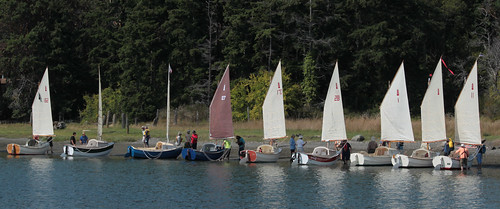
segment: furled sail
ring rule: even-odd
[[[380,108],[381,120],[381,140],[386,141],[414,141],[410,114],[408,100],[405,78],[404,64],[402,62],[384,98]]]
[[[231,99],[230,88],[229,65],[228,65],[222,77],[216,90],[210,106],[210,123],[209,128],[210,134],[210,138],[217,139],[233,137],[234,133],[232,120]]]
[[[269,88],[262,107],[263,111],[264,139],[273,139],[282,138],[286,137],[285,120],[284,108],[283,97],[283,90],[281,70],[281,60],[278,65]]]
[[[51,103],[50,94],[49,81],[48,68],[46,68],[45,72],[39,85],[38,90],[33,102],[32,107],[32,131],[33,135],[44,136],[52,136],[54,135],[52,115],[51,108]]]
[[[332,77],[330,82],[329,87],[325,101],[323,115],[322,133],[321,140],[322,141],[342,140],[347,139],[346,134],[345,124],[344,117],[342,100],[338,67],[338,63],[336,63]]]

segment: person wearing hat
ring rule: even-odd
[[[83,132],[81,138],[80,136],[81,144],[87,144],[88,137],[86,136],[85,132]]]
[[[300,152],[304,152],[304,148],[303,147],[308,143],[303,141],[303,136],[301,135],[300,134],[298,138],[296,145],[297,143],[297,151]]]
[[[197,147],[198,135],[197,135],[195,130],[193,130],[191,137],[191,148],[195,149],[196,151]]]
[[[178,135],[176,138],[176,144],[174,145],[179,146],[180,146],[182,142],[183,138],[182,140],[182,134],[179,130]]]
[[[467,169],[467,163],[469,155],[468,149],[466,148],[464,144],[461,144],[461,147],[454,153],[458,153],[460,157],[460,162],[461,170],[463,171],[465,166],[465,169]]]

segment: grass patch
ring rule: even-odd
[[[129,134],[126,133],[126,129],[122,129],[120,124],[103,128],[103,138],[108,141],[121,142],[129,142],[138,140],[142,138],[141,126],[148,125],[151,131],[152,138],[165,138],[166,133],[165,121],[161,121],[158,126],[154,127],[146,123],[129,126]],[[378,140],[380,137],[380,119],[376,117],[360,117],[346,117],[347,138],[351,138],[356,135],[361,135],[368,139],[374,135]],[[322,121],[321,119],[295,119],[286,121],[287,135],[300,134],[304,135],[306,141],[320,141]],[[235,135],[239,135],[248,141],[262,141],[263,134],[262,121],[237,122],[234,123]],[[68,141],[73,132],[77,132],[78,138],[81,134],[82,130],[86,130],[87,135],[91,138],[95,138],[97,134],[97,128],[96,124],[89,124],[69,123],[65,129],[55,131],[56,136],[55,141]],[[169,132],[170,139],[173,140],[179,131],[181,132],[184,137],[187,130],[196,130],[202,141],[208,140],[208,129],[209,125],[208,122],[195,123],[183,122],[176,125],[171,125]],[[32,130],[30,124],[21,123],[15,124],[0,124],[0,137],[11,138],[30,138]],[[493,140],[500,139],[500,121],[496,121],[484,118],[481,118],[481,130],[483,137],[489,140]],[[415,139],[420,141],[421,137],[421,124],[419,119],[413,119],[412,123]],[[447,116],[446,121],[447,133],[448,137],[454,137],[454,118]]]

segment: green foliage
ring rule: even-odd
[[[305,97],[305,102],[304,100],[305,105],[310,107],[311,104],[316,98],[317,87],[318,83],[315,74],[315,67],[316,69],[315,63],[310,53],[308,53],[304,59],[303,70],[304,79],[303,80],[301,84],[302,90],[303,93]]]
[[[236,121],[247,120],[247,108],[249,108],[249,115],[251,120],[262,119],[262,106],[274,73],[269,71],[261,70],[255,74],[251,74],[248,79],[239,79],[232,84],[231,94],[233,117]],[[282,78],[283,82],[285,115],[294,115],[299,107],[300,108],[302,104],[301,89],[298,84],[293,84],[290,79],[290,75],[284,72],[284,67]]]
[[[121,94],[120,90],[114,90],[111,88],[106,88],[102,90],[102,94],[103,116],[108,112],[116,114],[121,113],[121,105],[124,100]],[[85,109],[80,111],[81,123],[88,123],[86,122],[92,123],[97,122],[98,114],[98,93],[93,95],[84,95],[85,105]]]

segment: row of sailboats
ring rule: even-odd
[[[414,137],[411,122],[405,78],[404,65],[402,62],[385,96],[380,108],[381,122],[381,140],[391,142],[414,142]],[[416,150],[409,156],[399,154],[398,150],[385,146],[378,147],[373,154],[361,152],[351,154],[351,165],[393,165],[397,167],[437,167],[446,169],[459,167],[456,159],[446,156],[437,156],[436,152],[431,152],[428,145]],[[424,144],[446,140],[441,59],[435,70],[421,105],[422,125],[422,140]],[[462,143],[472,145],[479,145],[481,136],[479,126],[479,116],[477,86],[477,60],[455,106],[456,130],[456,140]],[[181,154],[184,159],[205,161],[222,159],[229,151],[214,143],[204,144],[200,150],[189,148],[182,148],[169,143],[168,136],[169,126],[168,122],[170,74],[171,69],[169,64],[167,99],[167,142],[158,142],[154,148],[138,148],[129,146],[127,155],[138,158],[154,158],[159,159],[176,158]],[[281,62],[279,62],[265,98],[263,108],[264,139],[272,141],[286,137]],[[210,138],[216,140],[234,138],[234,132],[232,121],[229,69],[228,65],[220,81],[210,106]],[[347,140],[345,126],[338,68],[336,63],[325,101],[321,141],[327,142]],[[50,94],[48,82],[48,69],[46,69],[32,106],[33,116],[33,136],[54,136],[53,132],[50,102]],[[98,134],[97,139],[91,139],[87,145],[65,145],[63,149],[63,155],[76,156],[92,156],[107,155],[113,147],[114,142],[106,142],[102,140],[102,106],[100,72],[99,73],[99,103]],[[339,151],[328,149],[328,145],[315,148],[312,153],[297,153],[292,156],[293,164],[304,164],[333,165],[340,155]],[[270,143],[261,145],[255,150],[245,150],[240,153],[240,163],[263,162],[277,162],[282,149]],[[7,149],[10,154],[44,154],[48,149],[48,144],[40,143],[30,146],[26,145],[8,144]]]

